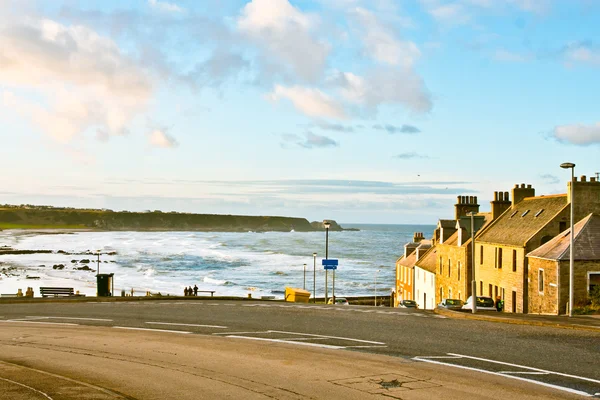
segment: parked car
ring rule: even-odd
[[[497,311],[494,301],[491,297],[483,297],[477,296],[477,310],[488,311]],[[469,296],[465,303],[462,307],[463,310],[472,310],[472,296]]]
[[[412,300],[401,300],[398,306],[401,308],[418,308],[417,305],[416,301]]]
[[[335,300],[335,304],[338,305],[349,305],[349,303],[346,298],[342,297],[336,297]],[[331,297],[328,301],[328,304],[333,304],[333,300]]]
[[[438,307],[450,310],[461,310],[464,304],[465,303],[461,300],[457,299],[444,299],[440,304],[439,302]]]

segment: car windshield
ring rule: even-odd
[[[403,304],[408,305],[416,305],[416,302],[412,300],[404,300]]]
[[[462,305],[462,301],[461,300],[447,299],[446,301],[446,305]]]
[[[487,307],[494,307],[494,300],[488,297],[478,297],[477,300],[477,304],[478,306]]]

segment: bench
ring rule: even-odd
[[[42,297],[52,296],[56,297],[61,296],[74,296],[74,289],[72,288],[60,287],[40,287],[40,293]]]
[[[196,292],[201,293],[211,293],[211,297],[215,297],[214,296],[215,291],[205,290],[199,290]]]

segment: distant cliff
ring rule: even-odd
[[[87,209],[58,208],[42,206],[7,206],[0,206],[0,229],[19,228],[25,229],[58,228],[112,230],[202,231],[242,232],[253,231],[257,232],[274,231],[295,231],[300,232],[315,231],[323,229],[303,218],[299,218],[272,216],[249,216],[181,213],[171,212],[167,213],[159,211],[135,212]],[[331,221],[331,230],[343,230],[335,221]]]

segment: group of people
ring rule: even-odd
[[[198,288],[195,284],[193,288],[191,286],[189,287],[185,287],[184,290],[184,296],[197,296],[198,290]]]

